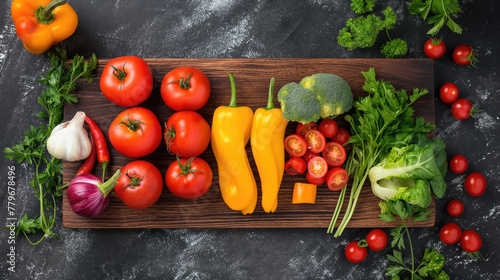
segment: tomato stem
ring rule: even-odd
[[[230,107],[237,107],[236,96],[237,98],[236,91],[236,87],[234,77],[232,73],[229,73],[229,75],[231,86],[231,100],[229,106]]]
[[[37,8],[35,12],[35,16],[39,23],[45,24],[49,24],[54,20],[55,16],[52,11],[57,7],[66,4],[66,0],[54,0],[51,2],[46,6],[45,7],[41,6]]]
[[[176,136],[176,132],[174,127],[172,123],[171,126],[171,128],[168,128],[167,123],[165,123],[165,127],[166,131],[164,134],[165,143],[166,143],[168,152],[171,153],[170,147],[173,143],[174,140]]]
[[[178,164],[181,170],[181,171],[176,177],[176,178],[182,175],[187,175],[190,173],[195,177],[197,176],[193,173],[195,172],[199,172],[203,174],[204,174],[203,172],[199,170],[191,169],[191,165],[195,157],[192,157],[187,160],[184,165],[181,162],[179,156],[176,156]]]
[[[122,88],[124,79],[126,78],[127,74],[124,68],[127,62],[125,62],[122,67],[122,69],[119,69],[112,65],[110,66],[114,69],[113,74],[121,83],[120,84],[120,91]]]
[[[275,108],[274,103],[274,93],[273,95],[274,89],[274,82],[275,80],[273,76],[270,81],[269,91],[267,107],[264,109],[269,110],[270,110]]]
[[[167,83],[167,84],[176,83],[178,82],[179,83],[179,87],[183,89],[189,89],[191,86],[191,77],[193,74],[193,72],[191,72],[186,78],[182,77],[181,76],[180,80],[174,80]],[[187,75],[187,72],[186,73]]]
[[[141,132],[143,130],[142,125],[145,124],[145,123],[139,120],[134,120],[129,118],[129,116],[127,116],[127,119],[122,119],[123,121],[118,123],[117,126],[121,124],[125,125],[130,130],[134,132],[138,131],[140,128]]]
[[[141,180],[146,176],[144,175],[141,177],[136,177],[136,173],[134,172],[131,177],[128,173],[128,169],[125,175],[130,179],[130,182],[122,188],[124,189],[128,187],[133,189],[134,188],[140,185]]]

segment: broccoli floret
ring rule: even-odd
[[[318,73],[304,78],[300,82],[301,86],[314,92],[320,102],[321,108],[320,114],[321,118],[333,118],[348,111],[352,108],[353,98],[351,89],[348,83],[343,79],[337,75],[331,74]]]
[[[319,100],[313,92],[303,87],[296,83],[290,83],[283,86],[278,93],[278,100],[281,104],[282,113],[286,120],[304,123],[315,122],[320,118],[320,109],[321,109]]]

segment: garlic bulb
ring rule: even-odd
[[[82,160],[88,157],[91,151],[91,143],[87,133],[83,126],[86,114],[80,111],[75,114],[72,120],[58,125],[53,130],[47,141],[47,149],[50,154],[56,158],[71,162],[75,161]]]

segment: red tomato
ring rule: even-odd
[[[149,162],[140,160],[138,161],[133,161],[124,166],[121,170],[122,174],[117,181],[119,183],[115,186],[114,190],[119,199],[130,208],[137,209],[144,209],[154,204],[159,198],[163,189],[163,179],[161,174],[157,167]]]
[[[464,230],[460,238],[460,244],[463,250],[473,253],[476,252],[481,248],[482,244],[482,239],[478,233],[476,231],[472,230]]]
[[[336,134],[331,140],[340,144],[343,145],[349,141],[350,135],[349,131],[342,127],[338,127],[337,133]]]
[[[319,156],[317,156],[313,158],[308,162],[308,171],[309,175],[315,178],[319,178],[323,177],[327,174],[328,170],[328,165],[325,159]]]
[[[328,142],[325,146],[324,150],[322,151],[322,155],[329,165],[335,167],[340,166],[345,162],[346,156],[346,152],[344,148],[341,144],[334,142]]]
[[[449,245],[454,244],[459,241],[462,234],[462,230],[460,228],[456,223],[450,222],[448,223],[447,223],[440,229],[439,234],[440,239],[444,242],[444,243]]]
[[[309,172],[307,173],[306,174],[306,180],[311,184],[317,185],[317,186],[325,184],[326,180],[326,175],[322,177],[318,178],[312,177]]]
[[[311,161],[309,160],[316,156],[320,156],[320,154],[318,153],[314,153],[309,150],[307,150],[303,157],[306,161],[307,162]]]
[[[333,191],[338,191],[344,188],[347,184],[349,179],[348,174],[346,170],[340,167],[335,167],[328,171],[328,172],[326,176],[326,180],[328,188]]]
[[[368,234],[366,240],[370,249],[374,251],[379,251],[385,248],[388,242],[388,237],[386,233],[383,230],[379,229],[372,229]]]
[[[195,157],[201,155],[207,148],[209,144],[211,135],[210,132],[210,127],[206,120],[198,113],[193,111],[181,111],[173,114],[168,120],[165,126],[164,135],[165,143],[169,152],[170,152],[181,157]]]
[[[366,257],[367,255],[367,251],[365,247],[359,247],[358,242],[356,241],[352,241],[346,246],[345,253],[347,260],[353,263],[359,263],[363,261]]]
[[[116,150],[127,157],[136,158],[148,155],[157,149],[162,140],[162,128],[155,114],[146,108],[139,107],[135,107],[123,111],[118,115],[110,125],[108,133],[110,142]]]
[[[460,216],[463,212],[464,211],[464,207],[463,203],[459,200],[454,199],[456,200],[451,200],[447,205],[447,211],[450,216],[456,217]]]
[[[130,107],[138,105],[148,99],[153,89],[153,78],[152,73],[147,63],[142,59],[136,56],[126,56],[113,59],[105,66],[100,81],[100,89],[104,96],[117,105],[124,107]]]
[[[320,122],[318,129],[325,137],[330,138],[334,137],[336,135],[338,127],[336,122],[332,119],[325,119]]]
[[[485,177],[481,173],[475,172],[470,174],[466,177],[464,185],[465,185],[465,189],[468,194],[472,196],[479,196],[483,194],[485,192],[486,188],[486,181]]]
[[[285,170],[288,174],[293,175],[301,174],[305,172],[307,168],[307,164],[305,160],[303,158],[299,157],[293,157],[285,163]]]
[[[440,90],[439,94],[442,101],[446,103],[452,103],[456,101],[458,99],[459,95],[459,90],[457,86],[455,84],[451,83],[445,83],[440,89]]]
[[[304,137],[305,141],[306,141],[308,150],[309,150],[314,153],[320,153],[324,148],[326,144],[326,140],[323,134],[319,131],[315,129],[311,129],[306,132],[306,133]]]
[[[212,184],[213,174],[209,164],[203,159],[197,157],[193,157],[189,159],[185,158],[177,158],[177,161],[170,164],[166,174],[165,181],[168,188],[174,195],[184,198],[196,198],[205,194]]]
[[[460,98],[452,104],[451,108],[451,112],[454,117],[459,120],[464,120],[471,116],[471,110],[473,114],[473,107],[471,103],[468,99],[464,98]]]
[[[458,174],[462,173],[466,171],[468,167],[468,162],[466,158],[464,156],[460,155],[454,155],[450,160],[449,166],[451,171],[457,174]]]
[[[424,51],[427,56],[432,59],[437,59],[443,56],[446,50],[446,46],[442,39],[433,38],[432,39],[428,39],[424,45]]]
[[[161,88],[161,96],[168,107],[176,111],[195,111],[200,109],[205,105],[209,98],[211,90],[209,80],[205,74],[199,69],[192,67],[180,67],[172,70],[165,75],[162,81]]]
[[[307,145],[304,139],[300,135],[296,134],[292,134],[292,135],[287,136],[284,141],[285,150],[293,157],[300,157],[304,155],[306,153],[307,149]]]
[[[297,134],[303,137],[305,136],[305,133],[311,129],[317,129],[318,127],[318,125],[314,122],[304,124],[300,123],[299,122],[296,128],[296,134]]]
[[[463,44],[456,46],[453,52],[453,59],[457,64],[462,65],[466,65],[471,64],[472,66],[475,61],[476,61],[475,57],[475,53],[474,50],[468,45]]]

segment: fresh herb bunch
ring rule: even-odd
[[[21,218],[15,230],[17,235],[21,231],[31,244],[35,245],[42,241],[46,236],[57,236],[50,230],[54,226],[56,210],[55,198],[63,195],[60,186],[62,182],[62,161],[53,157],[46,152],[46,143],[52,131],[63,119],[63,109],[64,103],[76,103],[77,99],[72,92],[76,89],[76,80],[81,77],[85,77],[89,83],[92,82],[93,72],[97,65],[97,58],[94,53],[87,62],[81,55],[75,55],[70,65],[67,61],[67,52],[57,46],[53,51],[48,52],[51,66],[47,72],[37,81],[43,83],[46,87],[38,98],[38,103],[44,108],[36,116],[48,120],[48,125],[44,121],[38,128],[32,125],[25,133],[24,140],[10,148],[4,148],[5,157],[11,160],[16,160],[18,164],[25,162],[35,167],[33,179],[30,183],[40,201],[40,215],[30,219],[26,214]],[[43,231],[44,235],[36,242],[32,242],[28,236],[38,230]],[[45,214],[45,210],[52,210],[52,215]]]
[[[452,18],[457,18],[458,14],[461,10],[458,0],[413,0],[409,6],[409,10],[411,14],[416,15],[420,15],[428,24],[435,25],[426,33],[432,36],[435,36],[445,24],[455,33],[462,34],[462,28],[458,24],[454,22]]]
[[[345,168],[353,180],[350,191],[349,203],[343,218],[334,236],[339,237],[347,225],[353,214],[362,188],[371,168],[380,162],[388,154],[391,147],[405,140],[395,136],[403,132],[407,135],[413,133],[426,133],[436,128],[421,118],[413,118],[414,111],[410,106],[420,97],[428,93],[428,89],[414,89],[412,93],[408,95],[405,90],[397,91],[389,81],[377,81],[374,68],[370,68],[367,72],[361,72],[365,79],[363,90],[369,94],[365,97],[361,97],[354,103],[355,113],[344,117],[351,127],[351,136],[349,142],[352,146],[352,150],[346,162]],[[342,208],[347,187],[341,191],[329,228],[327,232],[332,233]],[[411,137],[404,137],[409,141]]]
[[[397,19],[396,15],[391,7],[387,7],[382,13],[384,14],[384,20],[374,14],[370,14],[365,16],[361,16],[357,18],[350,18],[346,23],[346,27],[340,30],[337,39],[339,44],[348,49],[346,50],[352,51],[358,48],[364,48],[371,47],[375,44],[378,34],[385,28],[389,41],[382,46],[381,53],[387,58],[401,57],[407,53],[407,45],[405,41],[401,39],[392,40],[388,34],[388,30],[393,29]]]
[[[391,265],[386,268],[386,276],[393,277],[390,279],[400,279],[400,274],[406,271],[410,273],[412,279],[422,279],[425,277],[432,277],[432,279],[441,280],[450,279],[448,275],[442,270],[445,261],[444,256],[435,250],[430,248],[426,248],[421,263],[415,267],[415,260],[413,246],[410,233],[408,227],[410,221],[416,222],[428,220],[431,210],[408,203],[402,200],[390,200],[385,205],[384,212],[378,216],[385,222],[399,222],[399,226],[391,230],[391,235],[393,238],[391,245],[393,248],[397,246],[398,250],[394,249],[392,254],[388,254],[387,258],[396,265]],[[402,249],[406,249],[405,240],[405,235],[407,236],[411,257],[411,266],[406,265],[403,259]]]
[[[376,0],[352,0],[352,2],[350,5],[351,9],[357,14],[361,14],[369,12],[374,10]]]

